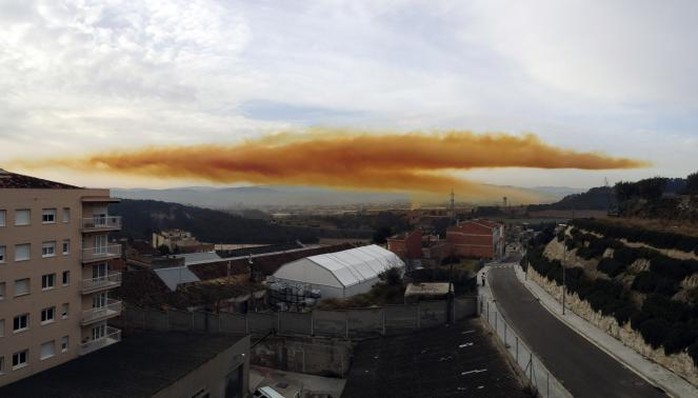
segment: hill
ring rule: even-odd
[[[203,187],[189,187],[165,189],[112,189],[112,194],[117,197],[128,199],[137,199],[166,201],[202,207],[222,209],[235,209],[254,208],[259,209],[298,206],[338,206],[360,204],[376,204],[409,203],[409,196],[401,194],[334,190],[330,189],[280,186],[253,186],[251,187],[233,187],[225,188]]]
[[[594,187],[585,192],[568,195],[559,201],[551,204],[533,205],[528,206],[528,211],[559,210],[608,210],[612,204],[614,196],[613,189],[609,187]]]
[[[110,206],[110,212],[114,215],[123,217],[123,228],[118,235],[125,237],[137,239],[150,239],[152,232],[164,229],[178,228],[192,232],[200,241],[219,243],[281,243],[299,240],[305,243],[316,242],[319,237],[340,238],[370,238],[373,232],[371,229],[358,231],[354,230],[333,230],[327,229],[277,225],[260,219],[247,218],[215,210],[151,200],[135,200],[123,199],[120,203]]]

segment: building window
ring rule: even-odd
[[[42,275],[42,290],[53,289],[55,286],[55,281],[56,275],[55,273],[53,274],[48,274]]]
[[[24,351],[17,352],[13,354],[12,359],[12,369],[15,370],[19,369],[26,366],[27,364],[28,350],[22,350]]]
[[[15,316],[13,322],[13,333],[15,333],[23,331],[28,329],[29,327],[29,314],[20,314],[22,315]]]
[[[64,240],[62,243],[62,254],[64,255],[68,255],[70,252],[70,240]]]
[[[41,344],[40,351],[40,359],[43,360],[53,357],[55,354],[55,341],[53,340],[48,342]]]
[[[26,225],[30,225],[31,219],[31,211],[28,209],[21,209],[15,211],[15,225],[18,226]]]
[[[30,294],[30,279],[28,278],[24,278],[26,279],[15,280],[14,287],[14,296],[16,297]]]
[[[62,306],[62,313],[61,315],[62,319],[67,319],[69,314],[69,303],[64,303]]]
[[[6,292],[5,291],[6,287],[6,283],[4,282],[0,282],[0,300],[4,300]]]
[[[69,336],[63,336],[61,339],[61,352],[67,352],[69,348]]]
[[[55,208],[53,209],[43,209],[42,216],[42,223],[44,224],[55,223],[56,221],[56,210]]]
[[[4,374],[5,372],[4,357],[2,356],[0,356],[0,375]]]
[[[0,319],[0,337],[4,337],[5,324],[5,320],[4,319]]]
[[[71,216],[70,212],[70,208],[63,208],[62,218],[62,222],[65,223],[71,222],[70,221]]]
[[[15,261],[25,261],[30,259],[30,244],[26,243],[28,244],[21,244],[15,245],[15,250],[14,257]]]
[[[41,311],[41,323],[42,325],[54,322],[55,320],[55,307],[48,307],[50,308],[46,308]]]
[[[64,286],[68,286],[70,283],[70,271],[64,271],[62,274],[62,285]]]
[[[6,210],[2,209],[0,209],[0,227],[2,227],[6,226]]]
[[[5,263],[6,247],[4,246],[0,246],[0,263]]]
[[[51,242],[46,242],[42,243],[42,256],[43,258],[56,256],[55,255],[56,243],[55,241],[49,241]]]

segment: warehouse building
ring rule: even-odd
[[[316,289],[320,291],[321,298],[344,298],[367,292],[379,281],[379,274],[395,266],[403,272],[405,264],[396,254],[377,245],[369,245],[333,253],[323,254],[304,258],[282,265],[274,274],[272,280],[294,286],[301,286],[305,289]]]

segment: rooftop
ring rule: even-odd
[[[436,327],[405,335],[362,341],[356,348],[352,365],[342,397],[346,398],[361,397],[472,397],[501,397],[512,398],[528,396],[512,370],[483,328],[479,319],[469,319],[453,325]]]
[[[79,187],[29,176],[9,172],[3,169],[0,169],[0,188],[13,189],[80,189]]]
[[[405,296],[424,295],[445,295],[449,293],[449,282],[430,282],[428,283],[409,283],[406,288]]]
[[[137,397],[150,397],[159,391],[171,385],[189,373],[235,344],[246,336],[226,334],[204,334],[173,332],[146,332],[133,335],[119,343],[81,357],[4,387],[0,388],[0,396],[17,398],[54,397],[94,398]]]

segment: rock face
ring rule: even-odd
[[[614,317],[603,315],[599,312],[593,310],[587,302],[581,299],[574,293],[567,295],[566,302],[569,309],[579,316],[596,326],[643,356],[681,376],[692,384],[698,387],[698,371],[689,355],[685,352],[669,355],[665,354],[663,348],[655,349],[645,342],[640,333],[635,331],[631,328],[630,323],[620,326]],[[560,286],[537,273],[531,266],[528,273],[530,278],[558,301],[562,300],[562,290]],[[550,259],[554,259],[560,245],[555,239],[546,248],[545,255],[551,254]]]

